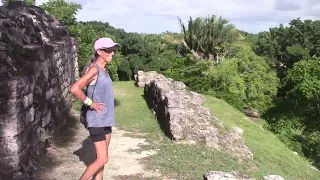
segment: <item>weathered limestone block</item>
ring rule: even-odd
[[[5,7],[0,7],[0,120],[0,179],[30,179],[32,173],[41,159],[43,155],[52,135],[53,126],[58,125],[63,125],[69,112],[74,97],[68,91],[71,84],[75,81],[78,76],[77,51],[77,43],[75,38],[70,36],[68,30],[56,19],[46,13],[38,7],[24,5],[23,2],[14,2]]]
[[[254,179],[249,177],[240,175],[238,172],[230,172],[230,173],[219,171],[212,171],[210,172],[205,174],[204,176],[204,180],[254,180]]]
[[[203,175],[204,179],[205,180],[255,180],[255,178],[252,178],[248,176],[242,175],[240,175],[240,173],[236,171],[230,172],[215,171],[211,171]],[[278,175],[266,175],[268,176],[263,176],[262,180],[285,180],[284,178]]]
[[[160,74],[156,73],[158,72],[152,71],[148,72],[138,71],[136,75],[134,75],[135,81],[136,81],[136,85],[139,87],[144,87],[146,83],[150,83],[151,80],[158,78],[164,78],[164,76]]]
[[[244,114],[249,117],[258,118],[260,118],[261,114],[258,112],[259,111],[253,108],[248,107],[244,107],[243,110],[244,110]]]
[[[245,141],[237,130],[229,131],[225,130],[222,123],[216,118],[212,116],[210,110],[202,106],[205,101],[204,96],[195,92],[187,91],[184,83],[175,81],[169,78],[166,78],[162,75],[158,75],[154,72],[150,73],[144,73],[140,71],[137,76],[138,80],[140,76],[147,80],[144,87],[144,95],[149,105],[155,112],[160,125],[165,134],[177,142],[189,142],[190,144],[199,143],[204,144],[209,147],[229,153],[233,156],[238,157],[241,159],[252,159],[253,156],[250,150],[246,145]]]
[[[286,180],[284,178],[278,175],[266,175],[268,176],[264,176],[263,179],[264,180]]]

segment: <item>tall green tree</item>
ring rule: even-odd
[[[274,28],[270,28],[269,32],[262,32],[258,34],[258,38],[254,44],[253,48],[257,54],[268,57],[270,61],[275,62],[275,67],[277,70],[277,74],[280,79],[280,84],[277,95],[274,99],[274,106],[269,108],[264,115],[269,125],[270,130],[276,133],[290,148],[311,159],[320,167],[320,159],[319,155],[320,151],[320,115],[319,111],[320,103],[319,99],[320,89],[319,65],[320,45],[320,21],[306,20],[302,21],[298,18],[290,21],[289,26],[285,27],[282,25]]]
[[[226,19],[212,15],[213,16],[201,17],[197,17],[196,19],[190,18],[187,26],[183,24],[180,18],[178,18],[182,33],[183,33],[183,42],[182,42],[187,49],[198,58],[213,60],[216,60],[218,64],[230,51],[230,45],[234,42],[239,38],[239,34],[234,25],[229,23]]]
[[[283,67],[284,70],[292,67],[294,63],[307,58],[320,55],[320,21],[318,20],[315,21],[309,20],[302,21],[298,18],[290,21],[288,27],[284,27],[281,23],[279,27],[270,28],[269,32],[260,32],[258,35],[258,39],[255,44],[254,48],[255,52],[259,55],[266,56],[277,61],[279,66]]]
[[[48,12],[52,15],[56,16],[58,19],[66,25],[74,25],[76,22],[76,15],[78,11],[82,9],[82,6],[79,4],[71,2],[67,2],[63,0],[49,0],[48,2],[44,3],[39,6]]]
[[[272,104],[273,97],[277,94],[277,89],[279,81],[275,71],[270,66],[265,59],[256,55],[249,46],[243,45],[233,45],[233,57],[221,65],[213,67],[209,74],[209,82],[213,91],[213,94],[228,101],[231,104],[240,109],[246,106],[252,107],[258,109],[262,113],[266,111]]]
[[[292,69],[290,69],[286,78],[287,83],[290,83],[292,88],[287,92],[288,96],[291,100],[292,105],[292,109],[303,114],[305,118],[303,123],[306,127],[307,130],[312,131],[317,130],[315,131],[320,131],[320,71],[320,58],[315,58],[313,59],[300,61],[294,64]]]

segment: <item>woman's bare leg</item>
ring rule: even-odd
[[[80,178],[80,180],[87,180],[92,177],[95,173],[107,163],[108,159],[107,143],[105,142],[108,140],[104,140],[102,141],[94,142],[94,144],[96,151],[97,155],[97,159],[91,164],[89,165]],[[110,141],[110,137],[109,140],[107,141]]]
[[[104,164],[98,171],[96,174],[95,179],[96,180],[102,180],[104,168]],[[106,145],[106,149],[107,155],[108,157],[108,149],[111,137],[111,133],[106,135],[106,141],[105,139]]]

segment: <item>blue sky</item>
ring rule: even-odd
[[[214,14],[226,18],[239,29],[254,33],[267,30],[271,27],[279,26],[280,22],[286,25],[291,20],[295,18],[320,20],[320,0],[68,0],[66,1],[78,3],[82,5],[82,10],[77,14],[77,19],[83,21],[97,20],[98,21],[108,22],[113,26],[117,28],[121,28],[128,32],[151,33],[159,33],[167,31],[180,32],[180,28],[178,23],[177,16],[181,17],[184,22],[187,22],[189,16],[193,17],[210,15]],[[36,3],[41,4],[47,0],[37,0]]]

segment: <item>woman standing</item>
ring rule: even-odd
[[[106,69],[106,65],[112,62],[112,58],[115,52],[115,49],[120,45],[109,38],[104,37],[97,40],[94,45],[94,57],[91,61],[91,63],[86,73],[72,85],[71,92],[85,104],[90,107],[86,115],[89,133],[95,147],[97,159],[93,163],[89,165],[80,178],[80,180],[87,180],[95,175],[95,180],[101,180],[103,175],[104,166],[108,161],[108,149],[111,136],[112,128],[115,124],[114,109],[114,98],[112,86],[112,81]],[[87,96],[82,90],[87,85]],[[92,96],[92,99],[88,98]]]

